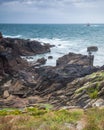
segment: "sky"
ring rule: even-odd
[[[0,0],[0,23],[104,23],[104,0]]]

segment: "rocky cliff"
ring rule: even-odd
[[[92,64],[93,62],[93,55],[91,59],[90,58],[89,56],[85,55],[70,53],[58,59],[55,67],[50,66],[36,67],[36,65],[32,65],[28,64],[25,60],[21,59],[20,55],[32,55],[49,52],[51,46],[46,44],[42,45],[38,42],[34,41],[19,39],[5,38],[1,37],[0,40],[0,98],[0,106],[3,107],[21,107],[30,106],[34,104],[41,103],[49,103],[55,106],[56,107],[60,107],[64,106],[71,107],[73,106],[80,107],[84,108],[93,106],[97,104],[98,106],[100,105],[104,105],[104,89],[103,85],[104,73],[103,69],[104,67],[95,67],[89,64],[89,62],[92,58]]]

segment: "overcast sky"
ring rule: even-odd
[[[0,0],[0,23],[104,23],[104,0]]]

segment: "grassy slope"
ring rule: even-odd
[[[79,83],[79,87],[75,92],[75,94],[79,94],[83,92],[83,91],[86,92],[87,95],[89,95],[90,99],[94,99],[99,98],[100,95],[101,97],[101,91],[103,94],[104,80],[104,71],[99,71],[97,72],[92,74],[85,77],[81,79],[82,81],[79,80],[79,82],[83,82],[83,84],[81,87]]]
[[[80,109],[61,110],[57,110],[43,109],[39,109],[35,107],[30,107],[32,108],[26,108],[22,110],[14,109],[6,109],[0,110],[0,130],[73,130],[76,128],[79,121],[85,124],[83,130],[104,130],[104,108],[100,109],[96,108],[84,110]],[[68,128],[72,127],[71,128],[71,129]]]

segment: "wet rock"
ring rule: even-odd
[[[1,31],[0,33],[0,41],[3,37]]]
[[[38,54],[42,54],[45,53],[50,52],[50,47],[52,47],[48,45],[50,44],[45,44],[41,45],[41,43],[37,41],[34,40],[34,41],[27,40],[15,38],[2,38],[4,39],[0,41],[2,42],[0,43],[5,44],[6,47],[12,48],[12,49],[14,52],[15,53],[21,56],[30,56]]]
[[[22,59],[21,58],[20,56],[14,53],[12,48],[10,48],[6,47],[6,43],[2,41],[0,43],[0,73],[1,71],[0,75],[4,75],[4,76],[8,74],[13,75],[14,71],[16,71],[16,72],[20,70],[22,68],[26,66],[27,66],[27,62]]]
[[[87,47],[87,52],[94,52],[98,51],[98,47],[96,46],[89,46],[91,47]]]
[[[20,55],[26,55],[28,56],[34,54],[38,54],[48,52],[50,48],[50,45],[46,44],[42,45],[38,42],[34,41],[19,39],[3,38],[0,42],[0,48],[1,46],[0,55],[0,95],[4,97],[0,99],[0,105],[3,106],[22,107],[28,105],[30,105],[36,103],[48,103],[52,104],[56,107],[69,106],[73,106],[84,107],[88,105],[88,103],[92,101],[91,96],[94,97],[93,96],[89,94],[89,88],[96,88],[97,84],[99,89],[97,89],[98,93],[97,97],[103,99],[104,97],[104,84],[103,79],[104,81],[103,72],[99,68],[92,66],[89,65],[89,56],[79,54],[69,53],[69,54],[62,57],[57,60],[57,66],[54,67],[50,66],[46,66],[40,67],[41,64],[45,64],[46,60],[45,58],[37,59],[39,60],[35,63],[38,63],[37,67],[33,64],[29,64],[20,57]],[[96,75],[92,72],[97,72]],[[100,70],[99,74],[98,72],[97,71]],[[90,81],[90,86],[89,84]]]
[[[66,64],[78,64],[78,65],[89,66],[89,61],[90,61],[90,59],[89,56],[86,55],[76,54],[75,53],[69,53],[70,54],[64,55],[63,57],[61,57],[57,60],[56,64],[57,66],[61,66]],[[93,63],[93,58],[92,58],[92,63]],[[93,57],[93,56],[92,57]]]
[[[53,56],[48,56],[48,59],[53,59]]]
[[[45,59],[44,57],[37,60],[37,62],[41,64],[45,64],[47,60],[48,59]]]

